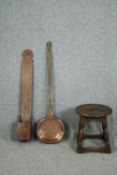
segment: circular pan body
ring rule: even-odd
[[[45,143],[55,143],[61,140],[62,140],[62,139],[64,135],[64,129],[65,131],[64,125],[62,121],[56,118],[49,119],[45,118],[42,119],[37,122],[37,135],[40,140]]]

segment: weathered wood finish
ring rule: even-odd
[[[31,139],[32,122],[31,118],[32,100],[32,51],[28,50],[25,50],[22,55],[23,57],[21,67],[21,90],[20,97],[21,95],[20,104],[20,119],[18,123],[17,130],[17,139],[20,141],[30,141]]]
[[[110,115],[112,112],[111,108],[108,107],[103,105],[91,104],[85,104],[87,105],[82,105],[76,108],[76,113],[80,114],[79,131],[78,130],[77,141],[77,152],[81,153],[90,152],[98,152],[107,153],[111,153],[111,147],[109,141],[109,136],[107,126],[107,115]],[[95,135],[85,135],[84,132],[84,128],[87,123],[92,121],[97,121],[101,123],[102,127],[103,133],[99,135],[93,134]],[[105,146],[103,147],[82,147],[83,139],[100,139],[104,140],[105,144]]]
[[[27,122],[18,122],[17,131],[18,132],[17,137],[18,141],[30,141],[31,139],[31,131],[32,129],[31,120]]]

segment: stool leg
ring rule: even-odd
[[[111,148],[109,142],[109,135],[107,127],[107,119],[106,116],[102,122],[103,134],[104,139],[106,143],[106,148],[108,153],[112,152],[111,151]]]
[[[81,117],[80,116],[79,129],[77,137],[77,152],[81,153],[82,151],[82,142],[84,135],[84,131],[83,131],[85,124],[85,120]]]

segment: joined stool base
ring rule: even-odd
[[[103,117],[98,119],[96,118],[87,118],[80,116],[79,130],[77,138],[77,151],[78,153],[93,152],[109,153],[111,153],[111,147],[109,141],[109,136],[107,128],[107,117]],[[103,132],[102,136],[101,134],[89,135],[85,135],[83,130],[86,123],[90,122],[91,121],[97,121],[101,123],[102,125]],[[82,143],[84,139],[100,139],[104,141],[105,142],[105,146],[101,147],[84,147],[83,148]]]

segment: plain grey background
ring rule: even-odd
[[[72,175],[86,175],[105,175],[115,175],[117,170],[117,138],[116,134],[117,130],[117,58],[117,0],[0,0],[0,175],[33,175],[37,174],[42,175]],[[65,121],[69,127],[69,132],[67,138],[60,143],[53,145],[49,145],[43,144],[38,141],[33,141],[30,143],[18,143],[16,140],[16,123],[19,112],[19,93],[21,53],[24,49],[28,48],[32,50],[34,54],[33,60],[34,66],[33,103],[33,115],[34,121],[46,115],[47,110],[46,53],[46,41],[51,40],[53,44],[53,61],[56,109],[56,115]],[[109,155],[103,154],[76,154],[74,145],[75,135],[77,130],[78,118],[74,111],[75,107],[83,103],[98,103],[105,104],[113,108],[113,113],[110,117],[109,122],[109,128],[111,135],[111,140],[113,147],[113,153]]]

